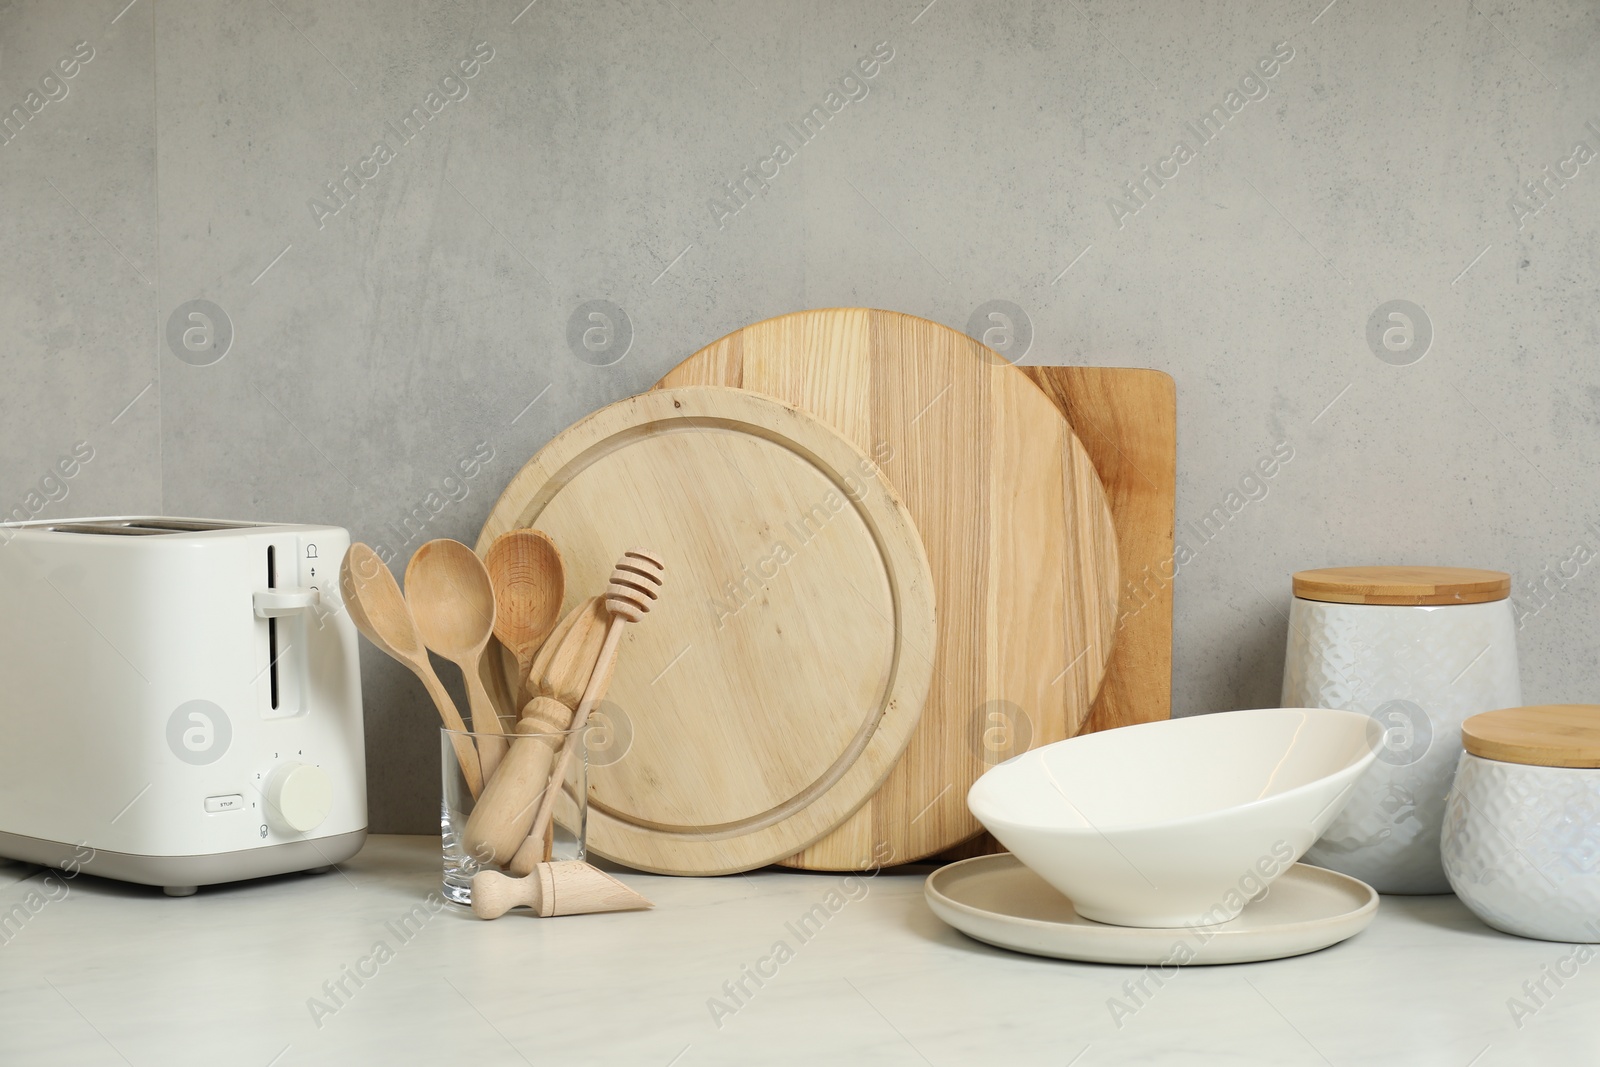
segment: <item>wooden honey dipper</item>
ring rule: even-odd
[[[570,738],[582,731],[593,708],[603,697],[611,676],[624,624],[637,622],[649,612],[663,584],[664,562],[653,553],[640,549],[629,549],[617,562],[605,595],[605,605],[611,614],[610,625],[581,701],[572,720]],[[527,876],[545,859],[545,834],[552,820],[554,805],[577,746],[566,744],[563,748],[549,781],[529,834],[513,858],[510,867],[514,874]]]

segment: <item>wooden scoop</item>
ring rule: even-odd
[[[582,861],[540,862],[532,875],[522,878],[513,878],[495,871],[480,871],[472,879],[472,911],[481,919],[495,919],[517,905],[529,907],[543,917],[653,908],[653,903],[611,876]]]
[[[483,562],[465,544],[449,539],[436,539],[421,545],[406,568],[405,595],[425,647],[460,667],[468,694],[473,727],[479,735],[478,744],[484,780],[491,778],[505,751],[506,742],[496,737],[505,731],[481,679],[480,660],[493,630],[496,617],[495,591]]]
[[[479,759],[457,709],[433,669],[414,620],[399,587],[389,569],[368,545],[358,542],[351,545],[341,564],[340,582],[346,609],[358,630],[379,649],[411,670],[420,680],[431,697],[446,727],[453,732],[452,741],[468,789],[475,798],[482,792],[483,781]]]
[[[602,699],[611,677],[624,624],[640,621],[658,598],[663,582],[664,562],[652,553],[641,549],[630,549],[618,560],[606,592],[605,607],[610,612],[610,622],[602,647],[571,725],[573,733],[583,730],[594,706]],[[552,819],[555,800],[577,747],[569,744],[563,747],[529,835],[512,859],[511,868],[515,874],[528,875],[543,858],[546,830]]]
[[[510,530],[496,538],[485,555],[484,562],[493,585],[496,605],[494,633],[500,644],[512,653],[517,663],[518,691],[510,695],[520,708],[526,698],[527,680],[536,654],[556,626],[565,594],[565,574],[561,555],[549,537],[535,529]]]

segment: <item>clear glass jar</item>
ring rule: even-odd
[[[584,860],[587,811],[587,756],[583,730],[520,733],[501,735],[440,729],[440,752],[442,779],[441,822],[444,897],[454,902],[470,906],[472,877],[482,869],[508,871],[516,853],[533,860]],[[554,808],[554,818],[542,849],[527,839],[551,773],[567,747],[573,748]],[[475,797],[462,765],[475,759],[485,781]]]

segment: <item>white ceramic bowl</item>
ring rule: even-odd
[[[1296,862],[1336,816],[1382,744],[1382,727],[1365,714],[1325,709],[1260,709],[1210,714],[1131,726],[1077,737],[1029,751],[986,772],[967,794],[970,811],[1018,858],[1071,900],[1079,915],[1099,922],[1134,927],[1206,926],[1226,922]]]

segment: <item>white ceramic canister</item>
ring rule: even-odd
[[[1509,576],[1503,572],[1441,567],[1350,567],[1298,572],[1295,576],[1282,697],[1284,707],[1318,707],[1360,711],[1373,717],[1385,728],[1383,747],[1336,820],[1305,856],[1304,861],[1360,878],[1382,893],[1430,894],[1451,892],[1440,858],[1440,835],[1446,800],[1461,752],[1460,726],[1476,713],[1520,705],[1521,695]]]
[[[1442,861],[1453,888],[1466,906],[1492,927],[1519,936],[1568,943],[1600,943],[1600,706],[1564,705],[1508,709],[1473,717],[1463,727],[1465,748],[1449,799],[1442,834]]]

